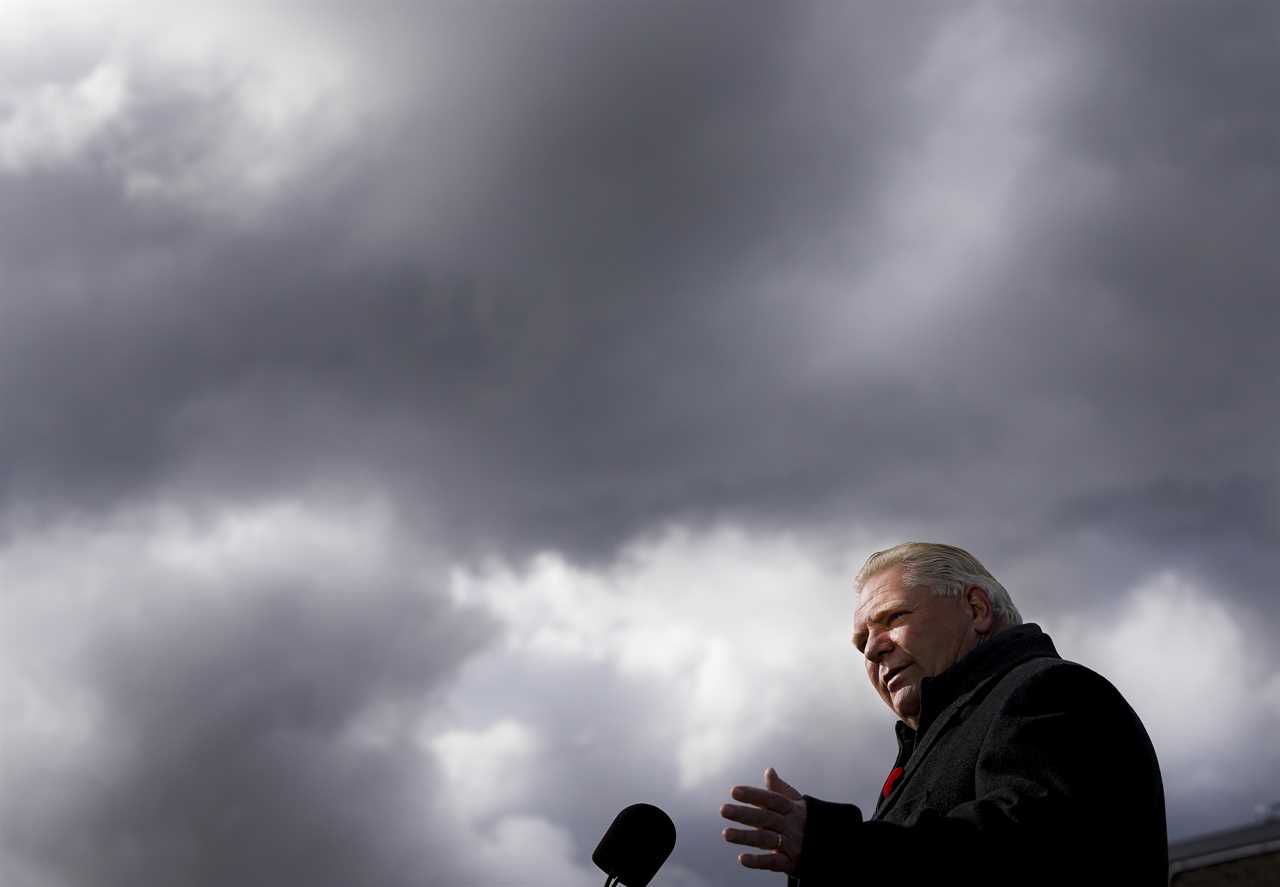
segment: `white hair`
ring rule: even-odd
[[[887,569],[901,564],[903,585],[908,588],[925,586],[937,597],[960,597],[968,587],[978,586],[987,592],[997,623],[997,630],[1021,624],[1022,618],[1008,592],[973,555],[958,547],[939,543],[908,542],[871,554],[859,571],[854,581],[856,593],[860,593],[867,580]]]

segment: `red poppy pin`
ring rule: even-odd
[[[882,798],[887,798],[900,777],[903,775],[904,769],[901,767],[894,767],[891,771],[886,779],[881,792]]]

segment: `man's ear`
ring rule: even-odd
[[[995,618],[989,594],[986,590],[978,586],[970,586],[965,590],[966,603],[973,622],[973,627],[977,634],[984,635],[991,633],[995,626]]]

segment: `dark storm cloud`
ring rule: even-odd
[[[1069,225],[1036,234],[1034,255],[1045,260],[1031,290],[1047,287],[1076,305],[1088,336],[1063,347],[1062,330],[1040,350],[1041,369],[1026,364],[1041,391],[1083,402],[1115,431],[1111,452],[1086,442],[1087,457],[1099,464],[1114,455],[1133,470],[1109,489],[1080,489],[1047,508],[1048,530],[1072,532],[1087,523],[1132,541],[1152,561],[1183,565],[1210,578],[1222,591],[1274,625],[1275,612],[1266,590],[1277,568],[1280,426],[1271,390],[1280,373],[1276,331],[1267,321],[1280,283],[1280,261],[1267,233],[1280,226],[1280,120],[1267,93],[1280,74],[1274,36],[1280,26],[1276,10],[1265,4],[1230,4],[1213,10],[1190,3],[1170,5],[1153,17],[1132,6],[1097,6],[1081,17],[1082,45],[1088,47],[1077,97],[1064,108],[1055,131],[1063,155],[1094,168],[1109,193],[1092,211],[1081,214]]]
[[[5,477],[8,498],[103,494],[106,501],[152,482],[194,454],[226,462],[215,484],[235,487],[319,464],[329,472],[344,452],[450,511],[466,537],[517,546],[556,543],[586,555],[663,515],[709,505],[749,505],[764,493],[795,500],[817,491],[827,480],[776,426],[797,421],[815,437],[838,437],[816,402],[788,402],[786,375],[800,354],[770,352],[774,331],[790,312],[784,297],[762,301],[745,276],[762,253],[793,263],[815,248],[876,171],[895,126],[883,97],[893,78],[887,57],[918,52],[924,27],[869,14],[835,16],[833,34],[812,18],[766,6],[698,9],[682,5],[596,17],[577,7],[457,25],[452,37],[477,43],[445,107],[414,111],[414,84],[404,84],[410,116],[395,133],[371,133],[369,154],[394,160],[345,181],[308,183],[307,193],[244,233],[192,224],[177,232],[95,181],[9,184],[24,205],[56,204],[33,217],[77,241],[107,230],[101,249],[43,256],[73,279],[70,295],[50,298],[48,269],[15,242],[10,258],[28,273],[5,323],[6,392]],[[369,257],[346,248],[362,221],[399,212],[406,238],[400,254]],[[165,123],[174,132],[204,131],[208,105],[196,103]],[[455,180],[470,183],[464,194],[447,193]]]
[[[871,320],[895,298],[850,279],[846,296],[816,299],[802,279],[808,265],[875,266],[878,187],[891,172],[903,191],[914,183],[890,162],[929,126],[917,115],[948,97],[920,99],[910,77],[958,14],[742,8],[676,7],[594,16],[580,8],[429,19],[454,45],[455,81],[417,85],[392,49],[402,120],[363,139],[376,168],[349,155],[245,229],[139,206],[92,174],[6,178],[6,206],[24,219],[4,248],[13,273],[3,323],[4,501],[103,501],[176,481],[253,490],[314,475],[371,479],[448,512],[459,542],[514,551],[551,544],[592,558],[652,521],[725,512],[793,522],[871,506],[887,517],[961,516],[946,498],[974,493],[959,468],[1040,462],[1052,444],[1022,430],[1028,409],[1085,408],[1082,442],[1047,479],[1054,498],[1093,495],[1108,478],[1070,475],[1085,463],[1140,471],[1128,484],[1166,483],[1182,474],[1270,475],[1277,434],[1266,391],[1276,369],[1272,337],[1255,323],[1279,275],[1264,233],[1275,228],[1277,178],[1264,150],[1277,125],[1261,90],[1275,59],[1256,48],[1264,30],[1246,15],[1203,18],[1188,7],[1117,24],[1092,7],[1076,21],[1036,14],[1021,26],[1083,50],[1061,107],[1040,112],[1053,139],[1030,166],[1008,237],[1010,252],[980,281],[943,282],[936,327],[925,317],[889,361],[855,358]],[[220,106],[165,97],[146,103],[172,133],[204,132]],[[845,336],[855,357],[840,374],[813,374],[807,331],[817,319],[834,350]],[[957,492],[925,504],[914,487],[942,473]],[[1199,47],[1203,65],[1178,70],[1164,45]],[[1070,200],[1074,174],[1095,183],[1096,199]],[[374,247],[367,238],[391,219],[398,230]],[[1053,501],[1030,508],[1042,526]],[[775,281],[796,274],[796,293]]]
[[[1209,566],[1215,569],[1211,577],[1264,604],[1266,589],[1254,586],[1275,569],[1274,552],[1280,537],[1280,494],[1272,477],[1225,477],[1214,483],[1181,482],[1168,478],[1140,487],[1081,497],[1064,502],[1055,516],[1059,527],[1068,532],[1086,527],[1125,534],[1134,541],[1151,546],[1150,556],[1170,566],[1194,570]]]

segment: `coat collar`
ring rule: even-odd
[[[954,717],[964,708],[964,704],[978,687],[1001,676],[1018,665],[1031,659],[1043,657],[1060,658],[1049,636],[1036,623],[1027,623],[998,632],[985,642],[980,644],[941,673],[921,680],[921,713],[916,731],[900,719],[895,726],[899,747],[898,766],[904,767],[904,773],[897,781],[890,796],[881,799],[874,818],[880,818],[902,793],[902,786],[919,767],[921,762]]]
[[[1047,656],[1057,658],[1058,654],[1049,636],[1035,623],[1027,623],[998,632],[963,656],[939,675],[921,679],[919,728],[916,732],[919,738],[925,737],[938,717],[956,698],[974,688],[985,678],[997,673],[1001,674],[1029,659]],[[903,722],[899,722],[904,729],[912,729]]]

